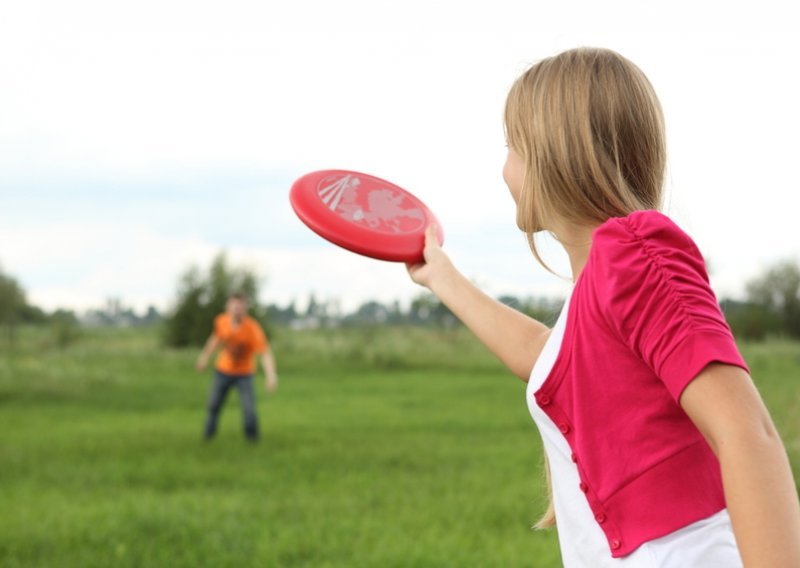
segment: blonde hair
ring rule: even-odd
[[[621,217],[640,209],[661,209],[666,159],[666,148],[662,110],[652,85],[637,66],[614,51],[594,48],[577,48],[537,62],[517,79],[507,97],[504,119],[508,146],[522,158],[524,175],[517,208],[517,224],[525,233],[534,256],[546,269],[552,271],[542,259],[536,247],[534,234],[551,228],[554,221],[588,225],[601,223],[612,217]],[[555,525],[549,467],[545,459],[548,508],[533,528],[542,529]]]
[[[554,219],[581,224],[598,224],[612,217],[624,216],[639,209],[660,209],[666,159],[666,147],[661,106],[649,81],[637,66],[614,51],[595,48],[577,48],[537,62],[517,79],[507,97],[504,120],[508,144],[523,160],[524,176],[517,212],[517,224],[526,234],[534,257],[549,270],[536,248],[534,234],[550,228]]]

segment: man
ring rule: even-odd
[[[216,360],[214,376],[211,385],[208,402],[208,411],[204,432],[205,440],[211,439],[216,433],[218,417],[229,390],[234,387],[238,390],[240,403],[242,408],[244,433],[249,441],[256,441],[258,437],[258,427],[253,386],[253,376],[256,370],[255,355],[260,355],[262,366],[265,372],[265,387],[268,392],[274,392],[277,388],[277,378],[275,361],[272,351],[262,328],[256,320],[247,315],[247,297],[242,293],[237,292],[231,295],[226,302],[226,311],[215,318],[213,330],[197,360],[196,367],[199,373],[204,370],[210,357],[217,347],[222,346],[222,350]]]

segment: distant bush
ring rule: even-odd
[[[58,310],[49,316],[49,325],[54,343],[59,349],[63,349],[76,342],[81,337],[81,332],[78,321],[74,313],[70,311]]]
[[[800,267],[796,261],[782,261],[769,268],[766,273],[749,282],[747,286],[748,301],[779,322],[781,331],[789,337],[800,338]]]
[[[736,338],[751,340],[764,340],[772,336],[781,335],[783,329],[780,319],[771,311],[762,306],[751,303],[725,299],[720,304],[727,321]]]

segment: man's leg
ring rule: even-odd
[[[243,414],[243,426],[246,437],[250,440],[254,440],[258,439],[258,424],[255,406],[255,396],[253,386],[253,377],[251,375],[236,379],[236,383]]]
[[[207,405],[207,417],[204,432],[204,439],[210,439],[215,435],[217,428],[217,423],[219,414],[231,385],[231,379],[225,375],[215,370],[212,380]]]

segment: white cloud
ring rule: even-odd
[[[31,301],[48,309],[59,307],[72,307],[83,309],[100,306],[109,297],[121,298],[128,304],[143,308],[150,304],[164,306],[170,295],[175,289],[178,274],[193,262],[205,262],[216,252],[215,247],[195,238],[172,238],[159,235],[145,225],[106,222],[80,223],[63,222],[55,224],[0,229],[0,241],[3,245],[3,259],[8,271],[19,275]]]

